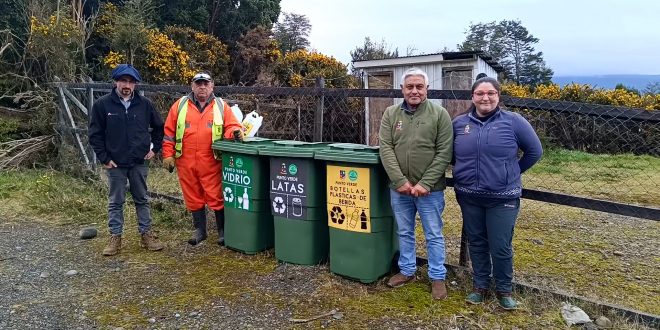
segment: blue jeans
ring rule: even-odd
[[[391,188],[391,204],[398,227],[398,231],[400,255],[398,265],[402,274],[411,277],[416,271],[416,248],[415,235],[416,213],[419,213],[421,220],[426,241],[429,268],[428,275],[431,280],[444,280],[446,276],[445,259],[445,244],[442,232],[443,225],[442,216],[445,203],[443,191],[435,191],[424,197],[417,197],[401,194]]]
[[[513,265],[512,260],[513,256],[512,241],[515,223],[520,207],[520,199],[503,199],[470,197],[457,194],[457,200],[461,209],[465,231],[467,235],[469,251],[473,270],[473,284],[475,288],[484,289],[490,289],[491,273],[495,281],[496,292],[512,293]]]
[[[138,223],[138,228],[140,235],[151,229],[151,215],[147,192],[147,187],[146,182],[148,169],[146,164],[129,167],[117,167],[106,170],[109,185],[108,198],[108,215],[109,219],[108,224],[110,234],[115,235],[121,235],[123,231],[124,216],[123,215],[123,207],[125,202],[126,188],[126,183],[128,181],[131,194],[135,205]]]

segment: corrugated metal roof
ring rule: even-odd
[[[356,68],[387,66],[391,66],[422,63],[437,62],[448,60],[470,59],[476,56],[480,57],[494,69],[498,73],[506,71],[493,57],[482,51],[462,51],[460,52],[446,52],[420,55],[406,56],[386,59],[370,60],[354,61],[353,63]],[[412,61],[407,61],[408,58]]]

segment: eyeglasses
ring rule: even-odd
[[[496,96],[497,94],[498,96],[498,91],[491,90],[491,91],[484,92],[486,91],[478,91],[473,93],[474,96],[480,98],[484,98],[486,95],[491,98]]]

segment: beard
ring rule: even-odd
[[[129,96],[133,93],[132,92],[130,88],[122,88],[121,90],[121,94],[124,96]]]

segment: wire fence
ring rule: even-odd
[[[630,290],[631,284],[645,291],[654,284],[644,276],[626,277],[640,269],[653,280],[658,272],[657,222],[660,218],[660,150],[660,111],[653,111],[559,101],[504,97],[500,100],[507,109],[521,113],[533,126],[544,142],[545,152],[543,160],[523,176],[523,198],[529,199],[522,206],[514,244],[519,257],[525,250],[535,261],[529,264],[516,265],[516,280],[522,279],[518,286],[579,293],[591,297],[599,297],[599,293],[591,294],[573,286],[575,274],[556,274],[556,270],[565,270],[567,266],[582,272],[590,290],[603,281],[609,286],[611,271],[619,266],[630,284],[621,290]],[[398,90],[328,89],[320,87],[313,88],[235,87],[217,87],[214,92],[230,103],[237,103],[244,114],[256,111],[265,118],[258,135],[263,137],[304,141],[346,142],[378,145],[377,135],[382,113],[386,106],[399,102],[402,93]],[[57,126],[60,135],[59,158],[61,166],[70,170],[80,169],[84,176],[96,161],[87,143],[87,111],[95,99],[109,92],[112,85],[93,83],[84,84],[61,83],[54,85],[60,101]],[[447,202],[443,213],[447,263],[465,265],[467,250],[461,234],[460,210],[451,193],[446,193]],[[164,117],[176,99],[189,92],[189,86],[166,86],[142,85],[138,88],[152,99]],[[156,160],[151,169],[149,189],[165,199],[180,201],[180,190],[176,177],[159,168]],[[453,117],[465,112],[470,102],[470,92],[463,90],[430,90],[428,98],[445,106]],[[658,316],[616,307],[632,317],[657,325]],[[425,258],[424,237],[418,233],[418,257]],[[637,306],[628,298],[615,300],[617,305]],[[618,263],[611,257],[630,253],[630,257]],[[587,257],[600,258],[606,261],[594,264]]]
[[[548,100],[514,98],[503,96],[501,101],[507,109],[521,113],[534,127],[544,142],[546,150],[545,158],[524,178],[525,192],[523,197],[554,203],[656,220],[660,220],[660,194],[657,189],[660,181],[660,112],[609,106]],[[264,123],[259,131],[259,136],[286,140],[341,142],[378,145],[377,136],[383,110],[400,99],[402,93],[398,90],[340,89],[324,88],[320,87],[302,88],[262,87],[216,87],[215,93],[230,103],[238,104],[245,115],[254,110],[264,117]],[[60,109],[58,127],[61,134],[60,162],[69,165],[94,166],[93,153],[87,143],[87,112],[94,100],[110,91],[113,85],[101,83],[60,83],[55,85],[60,101]],[[190,90],[189,86],[172,86],[142,85],[138,89],[152,99],[164,117],[172,103]],[[466,111],[470,98],[470,92],[463,90],[429,90],[428,97],[434,102],[438,102],[447,107],[453,117]]]

